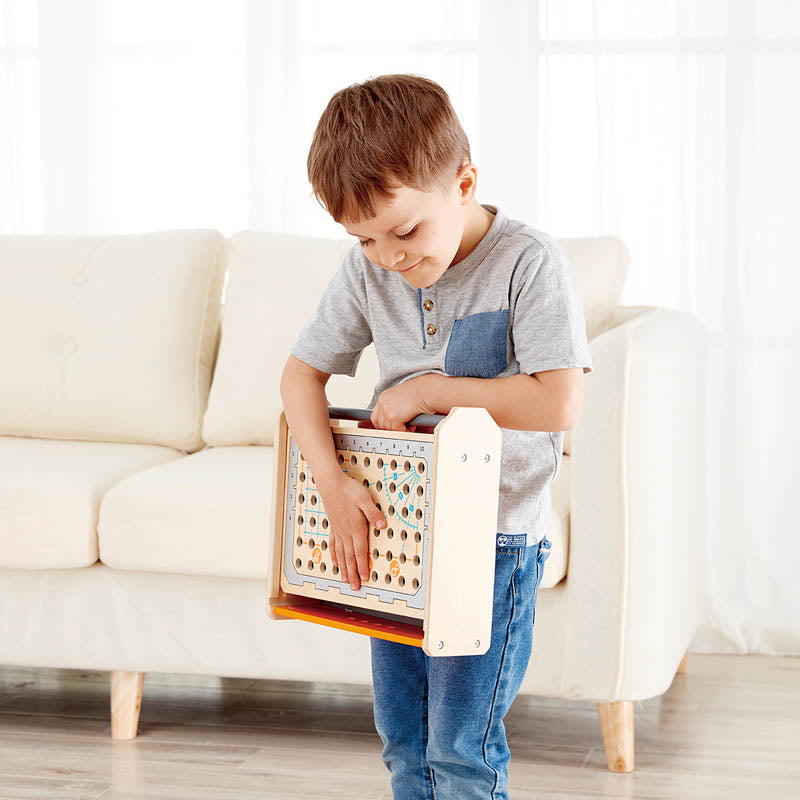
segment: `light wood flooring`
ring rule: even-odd
[[[380,760],[381,744],[373,726],[371,686],[315,684],[149,673],[145,679],[138,738],[130,741],[111,741],[108,672],[0,667],[0,798],[7,800],[59,798],[235,800],[305,800],[331,798],[391,800],[387,773]],[[716,800],[800,798],[800,658],[690,654],[687,674],[678,674],[665,696],[635,703],[636,769],[631,775],[608,772],[595,704],[518,696],[505,720],[511,749],[510,792],[512,800],[595,798],[663,798]]]

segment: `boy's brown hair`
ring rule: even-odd
[[[460,168],[471,161],[469,143],[445,90],[433,80],[410,74],[386,74],[352,85],[335,93],[321,116],[314,133],[307,161],[308,175],[315,197],[337,222],[353,222],[376,216],[376,197],[394,198],[393,190],[401,185],[423,191],[449,191]]]

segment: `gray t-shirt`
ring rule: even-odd
[[[363,350],[374,340],[381,376],[368,406],[373,409],[381,392],[404,381],[432,372],[452,376],[491,378],[582,366],[585,374],[592,371],[583,311],[574,273],[558,240],[506,215],[498,206],[481,204],[496,216],[492,225],[471,253],[447,270],[433,285],[417,290],[400,275],[369,262],[358,242],[350,249],[323,294],[315,313],[301,330],[289,352],[320,371],[354,376]],[[551,504],[550,485],[561,465],[564,433],[502,429],[501,477],[497,528],[499,544],[532,546],[548,532]]]

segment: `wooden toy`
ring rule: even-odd
[[[268,559],[268,615],[274,619],[300,619],[421,647],[430,656],[484,654],[490,645],[502,435],[500,429],[485,408],[454,407],[448,415],[418,415],[407,425],[432,427],[432,433],[361,428],[348,420],[370,420],[371,410],[330,407],[331,432],[342,471],[365,486],[386,518],[386,527],[367,529],[370,577],[355,591],[341,577],[328,548],[330,529],[321,493],[281,410],[274,442],[273,509]]]

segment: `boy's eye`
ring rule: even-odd
[[[411,238],[415,233],[418,227],[419,226],[415,226],[414,228],[410,230],[407,234],[398,236],[399,239],[404,240]],[[359,240],[362,246],[366,245],[371,240]]]

